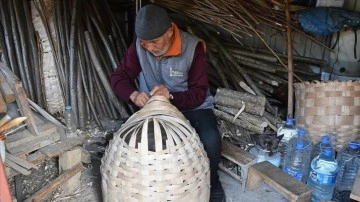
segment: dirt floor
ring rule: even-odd
[[[113,134],[118,130],[120,123],[116,122],[112,122],[107,127],[105,133],[97,131],[87,134],[90,138],[82,147],[91,154],[91,163],[83,164],[84,166],[81,177],[81,186],[73,193],[67,193],[61,190],[61,187],[55,191],[52,195],[46,202],[102,202],[101,178],[100,171],[101,159],[109,142],[112,138]],[[274,189],[265,183],[256,189],[246,192],[241,192],[241,183],[228,175],[220,171],[219,170],[220,179],[223,185],[226,196],[226,202],[262,202],[266,201],[273,202],[284,202],[288,201]],[[30,178],[23,178],[24,182],[24,196],[29,196],[37,189],[53,179],[58,175],[58,170],[57,159],[53,159],[43,163],[40,167],[37,174],[32,174]],[[341,197],[338,199],[333,200],[333,202],[354,202],[347,198]]]
[[[84,164],[84,168],[81,177],[81,187],[74,193],[65,193],[59,188],[54,194],[50,201],[53,202],[102,202],[101,179],[100,171],[101,159],[109,140],[112,138],[112,132],[108,132],[104,134],[93,135],[83,147],[91,153],[91,164]],[[220,171],[220,179],[222,182],[226,196],[228,202],[250,202],[271,201],[282,202],[287,200],[272,188],[265,184],[255,190],[244,193],[240,191],[241,187],[241,184],[233,178],[226,174]]]

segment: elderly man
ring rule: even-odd
[[[225,201],[224,192],[221,185],[217,171],[221,155],[220,151],[221,147],[221,139],[217,127],[217,122],[212,110],[213,106],[213,98],[209,90],[208,85],[207,66],[205,58],[205,43],[195,36],[180,30],[170,19],[165,9],[152,4],[148,4],[140,9],[136,17],[135,26],[136,40],[131,44],[123,58],[111,77],[111,82],[114,92],[123,100],[128,103],[132,103],[139,107],[143,107],[152,95],[161,95],[167,97],[171,102],[175,106],[181,111],[195,129],[201,140],[210,161],[211,179],[211,192],[210,201]],[[137,90],[134,84],[137,77],[139,80],[139,89]]]

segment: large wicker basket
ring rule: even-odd
[[[149,101],[141,110],[134,114],[123,124],[110,143],[102,159],[101,171],[102,177],[102,189],[104,201],[127,201],[131,202],[142,201],[154,201],[158,202],[165,201],[208,202],[210,195],[210,178],[209,161],[199,137],[184,116],[165,98],[161,96],[154,96]]]
[[[330,132],[334,132],[336,136],[334,143],[337,151],[346,146],[347,142],[360,139],[360,81],[331,81],[323,82],[316,81],[312,82],[294,83],[295,91],[295,116],[297,125],[305,128],[309,131],[309,135],[313,142],[314,143],[318,142],[323,134]]]

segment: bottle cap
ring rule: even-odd
[[[331,141],[329,136],[327,135],[323,135],[321,138],[321,143],[324,144],[329,144]]]
[[[286,123],[288,125],[293,125],[295,120],[295,119],[288,117],[287,116]]]
[[[352,149],[358,149],[360,147],[360,143],[356,141],[350,141],[348,144],[348,146]]]
[[[65,110],[72,110],[72,107],[71,106],[67,106],[66,105]]]
[[[300,135],[306,135],[307,131],[306,129],[298,127],[297,129],[297,133]]]
[[[303,149],[304,147],[304,143],[303,142],[299,140],[299,141],[296,142],[296,149]]]

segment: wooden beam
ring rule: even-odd
[[[51,193],[57,188],[63,184],[63,183],[82,170],[82,165],[81,163],[68,170],[62,174],[50,183],[25,200],[24,202],[38,202],[42,201]]]
[[[311,188],[304,183],[298,180],[284,172],[279,168],[267,161],[264,161],[250,166],[248,173],[246,184],[245,191],[251,190],[257,187],[263,182],[265,182],[276,190],[281,194],[287,199],[292,202],[306,202],[310,201],[312,196],[312,192]]]
[[[33,168],[37,169],[39,168],[35,165],[17,156],[13,155],[9,153],[6,153],[6,159],[8,159],[15,163],[16,163],[23,167],[27,169],[29,169]]]
[[[27,127],[32,134],[36,135],[39,133],[38,132],[35,121],[33,117],[31,109],[27,99],[27,96],[20,80],[16,75],[14,75],[12,71],[2,63],[0,61],[0,70],[4,77],[7,82],[10,86],[15,95],[16,99],[21,115],[27,117],[26,124],[27,122]]]
[[[222,140],[222,144],[221,153],[222,157],[223,157],[234,163],[239,167],[240,167],[240,173],[234,174],[236,173],[231,173],[231,171],[221,164],[220,169],[227,173],[231,176],[240,181],[242,185],[241,186],[241,191],[245,191],[245,186],[247,178],[248,172],[249,167],[254,164],[255,164],[257,160],[255,156],[251,154],[229,142],[225,140]],[[237,174],[241,174],[238,177]]]
[[[28,175],[32,172],[31,171],[13,162],[9,159],[6,156],[5,161],[5,165],[8,167],[12,168],[17,171],[24,175]]]
[[[14,102],[16,100],[15,97],[15,96],[9,85],[5,80],[4,76],[1,73],[0,76],[0,91],[2,95],[5,102],[8,103]]]
[[[0,113],[4,113],[8,110],[7,109],[6,103],[2,95],[1,90],[0,92]]]

